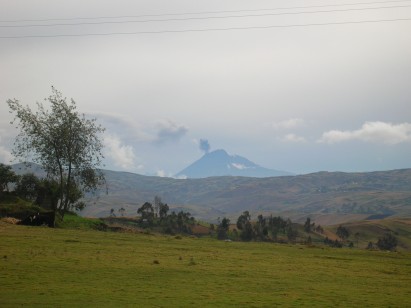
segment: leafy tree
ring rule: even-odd
[[[348,229],[347,228],[340,225],[337,229],[336,233],[337,235],[338,236],[343,240],[347,239],[349,237],[350,233]]]
[[[32,173],[28,173],[21,176],[16,186],[15,192],[21,197],[28,200],[32,201],[36,200],[39,194],[40,186],[40,180]]]
[[[169,210],[169,206],[168,205],[161,202],[159,204],[159,217],[161,221],[165,219],[167,216]]]
[[[122,217],[123,217],[126,210],[122,207],[117,211],[119,211]]]
[[[279,232],[281,232],[285,234],[286,232],[287,221],[283,219],[283,218],[279,216],[277,217],[273,217],[271,216],[268,221],[268,226],[271,232],[273,239],[277,239],[277,236]]]
[[[15,183],[18,181],[19,177],[13,171],[11,166],[6,165],[2,163],[0,163],[0,194],[4,191],[9,191],[9,186],[7,186],[11,183]]]
[[[268,234],[267,220],[260,214],[258,217],[258,219],[254,226],[255,234],[259,239],[264,240],[267,238]]]
[[[240,236],[242,240],[247,241],[249,241],[253,239],[254,235],[253,228],[251,224],[251,217],[248,211],[244,211],[243,214],[238,217],[237,222],[237,228],[242,231],[241,232]]]
[[[396,247],[398,243],[398,241],[396,237],[392,234],[391,233],[387,233],[382,236],[384,237],[379,238],[376,244],[379,249],[382,250],[394,250]]]
[[[291,223],[289,226],[288,224],[287,231],[287,237],[289,241],[294,242],[295,242],[298,236],[298,231],[292,227]]]
[[[219,224],[217,228],[217,233],[218,239],[226,239],[229,229],[230,224],[230,220],[229,219],[224,217]]]
[[[38,184],[37,191],[37,197],[35,203],[42,207],[46,209],[52,210],[57,208],[60,196],[60,186],[58,182],[54,179],[45,178],[40,180]]]
[[[111,208],[110,213],[110,217],[116,217],[114,208]]]
[[[323,234],[324,232],[324,230],[321,225],[317,225],[315,229],[316,232],[319,233]]]
[[[239,230],[243,230],[245,225],[250,222],[251,218],[249,211],[244,211],[238,218],[236,223],[237,227]]]
[[[308,217],[307,216],[306,222],[304,224],[304,231],[308,233],[312,232],[311,231],[311,219]]]
[[[343,246],[341,242],[337,240],[337,239],[333,241],[334,240],[332,240],[327,237],[324,240],[324,244],[325,244],[331,247],[338,248],[342,248],[342,246]]]
[[[154,218],[154,209],[152,204],[148,202],[145,202],[137,211],[138,215],[139,213],[143,222],[145,219],[150,226],[153,222]]]
[[[86,119],[84,115],[80,115],[76,109],[76,104],[73,99],[69,102],[52,86],[52,93],[46,100],[51,106],[51,110],[47,110],[41,103],[37,103],[37,111],[32,111],[28,106],[24,106],[16,99],[8,100],[7,103],[12,113],[16,113],[13,123],[18,122],[20,132],[16,139],[13,154],[25,160],[29,159],[41,165],[46,171],[48,178],[58,180],[60,197],[56,206],[53,210],[60,213],[61,217],[69,210],[75,206],[75,204],[84,193],[95,191],[104,179],[102,172],[97,169],[101,164],[102,156],[101,152],[103,145],[99,135],[105,130],[97,124],[95,119]],[[76,207],[85,206],[80,204]]]

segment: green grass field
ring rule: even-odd
[[[158,235],[105,232],[83,229],[51,229],[44,227],[34,227],[18,226],[0,222],[0,291],[1,307],[31,306],[46,307],[94,307],[194,307],[271,307],[275,306],[292,307],[308,306],[313,307],[411,307],[411,254],[407,252],[394,253],[343,248],[339,249],[253,242],[248,243],[219,241],[207,238],[178,237]]]

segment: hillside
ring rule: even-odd
[[[318,223],[328,225],[364,219],[377,219],[387,217],[411,217],[411,169],[361,173],[323,172],[304,175],[266,178],[228,177],[213,177],[202,179],[179,179],[152,177],[123,172],[105,171],[108,187],[108,195],[102,190],[97,198],[91,199],[92,203],[81,213],[86,216],[107,216],[111,208],[118,209],[124,206],[127,215],[134,215],[141,204],[154,199],[155,194],[159,196],[173,208],[179,208],[188,210],[199,219],[212,220],[225,216],[234,219],[244,210],[250,210],[252,214],[256,215],[260,213],[278,215],[289,217],[294,221],[303,222],[308,215]]]
[[[373,220],[353,222],[344,224],[344,226],[349,230],[350,234],[348,240],[354,242],[358,248],[366,248],[369,241],[370,242],[376,243],[378,239],[382,237],[385,233],[393,233],[398,239],[398,244],[397,251],[411,251],[411,219],[406,219],[392,218],[394,219]],[[327,228],[329,231],[335,233],[338,226],[331,226]],[[357,237],[354,235],[357,234]]]

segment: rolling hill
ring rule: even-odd
[[[117,209],[125,207],[127,215],[135,215],[137,208],[143,203],[154,199],[155,194],[159,196],[173,208],[188,210],[195,216],[201,219],[214,221],[219,217],[226,216],[234,220],[243,210],[248,210],[255,215],[260,213],[278,215],[290,218],[294,221],[303,222],[308,215],[318,223],[328,225],[351,221],[367,219],[380,219],[386,217],[411,217],[411,169],[363,173],[322,172],[304,175],[266,178],[234,177],[213,177],[202,179],[180,179],[151,177],[122,172],[106,171],[108,194],[100,193],[98,199],[94,199],[94,203],[87,207],[82,214],[88,216],[106,216],[111,208]]]
[[[254,217],[261,213],[267,215],[279,215],[290,218],[297,222],[304,222],[309,215],[313,221],[322,225],[330,225],[360,220],[405,217],[411,217],[411,169],[396,170],[361,173],[321,172],[303,175],[262,178],[231,176],[210,177],[201,179],[180,179],[145,176],[132,173],[105,170],[107,185],[94,196],[87,198],[88,205],[82,212],[82,216],[99,217],[108,216],[112,208],[116,211],[122,207],[126,210],[125,215],[132,216],[136,215],[137,210],[144,202],[153,200],[156,195],[161,197],[164,202],[168,203],[171,209],[188,211],[196,218],[209,221],[216,221],[218,217],[228,217],[234,221],[244,210],[249,210]],[[22,165],[13,165],[14,169],[23,170]],[[32,169],[39,173],[42,169],[34,165]]]

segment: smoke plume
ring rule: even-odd
[[[210,150],[210,145],[207,139],[200,139],[199,146],[201,151],[206,152],[204,153],[208,153]]]

